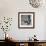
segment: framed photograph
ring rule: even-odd
[[[35,13],[33,12],[19,12],[18,15],[18,28],[23,28],[27,29],[30,28],[30,29],[35,27]]]

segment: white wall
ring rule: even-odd
[[[0,0],[0,20],[2,16],[3,19],[3,15],[4,16],[8,17],[6,16],[14,18],[13,19],[12,25],[10,31],[7,32],[11,35],[9,36],[12,37],[17,40],[26,40],[30,37],[32,37],[35,33],[37,35],[37,39],[41,40],[45,40],[44,39],[46,40],[46,39],[45,36],[46,38],[45,34],[46,35],[45,31],[46,33],[45,29],[46,30],[45,26],[46,28],[45,23],[46,25],[45,20],[46,16],[45,18],[46,12],[46,7],[45,9],[46,6],[40,7],[41,8],[36,8],[36,9],[31,7],[28,0]],[[19,29],[18,26],[18,12],[35,12],[35,28],[33,29]],[[1,35],[5,34],[1,31],[0,30],[0,39],[1,39],[5,38],[1,36]],[[4,34],[2,34],[2,33],[3,33]]]

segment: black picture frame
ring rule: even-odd
[[[18,28],[23,29],[34,29],[35,25],[35,12],[18,12]]]

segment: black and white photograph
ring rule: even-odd
[[[29,15],[21,15],[21,25],[31,25],[31,16]]]
[[[33,12],[19,12],[18,15],[18,27],[21,28],[34,28],[34,21],[35,13]]]

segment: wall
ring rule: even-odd
[[[36,9],[31,6],[30,5],[28,0],[0,0],[0,18],[1,20],[4,16],[8,17],[12,17],[13,18],[12,22],[13,20],[12,25],[10,29],[10,31],[6,32],[11,35],[9,36],[17,40],[26,40],[30,38],[28,37],[32,37],[35,33],[37,37],[37,39],[42,40],[44,40],[45,39],[46,41],[45,36],[46,38],[45,33],[46,35],[45,30],[46,30],[45,26],[46,28],[45,24],[45,20],[46,16],[45,18],[46,12],[45,14],[46,10],[46,6],[40,7],[41,8],[36,8]],[[18,26],[18,12],[35,12],[35,28],[33,29],[19,29]],[[0,39],[4,39],[4,37],[2,37],[4,34],[2,30],[0,28],[0,36],[1,34]]]

